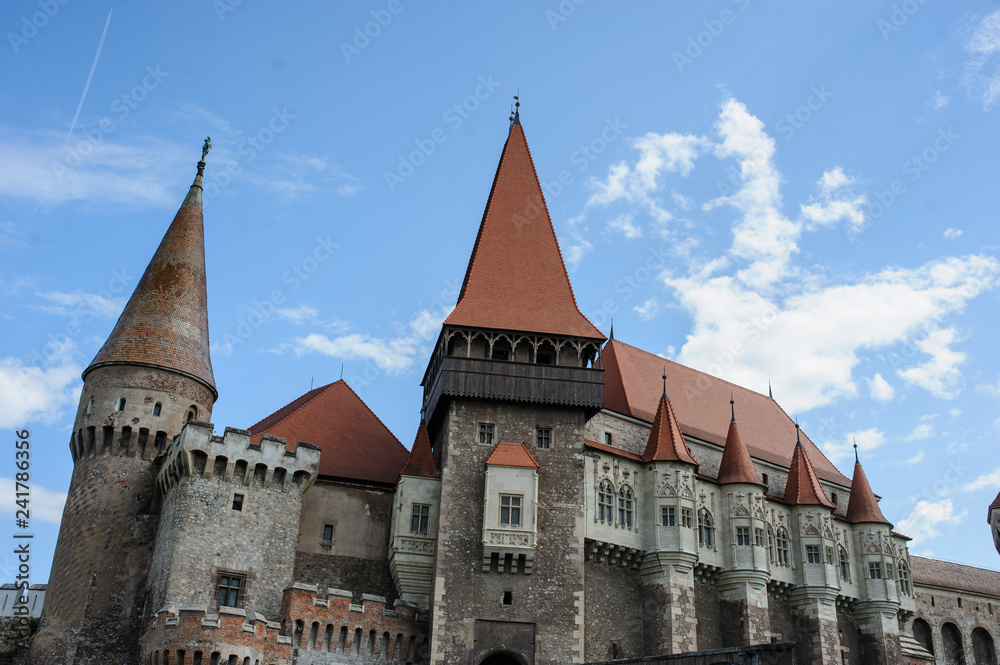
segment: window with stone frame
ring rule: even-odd
[[[773,564],[776,562],[775,553],[775,541],[773,529],[769,523],[766,526],[768,561]]]
[[[850,580],[850,572],[849,559],[847,551],[843,546],[838,546],[838,552],[840,575],[843,580],[848,581]]]
[[[826,563],[829,565],[835,565],[834,555],[834,551],[832,547],[825,547],[826,559]]]
[[[882,573],[881,563],[877,562],[869,562],[869,575],[870,579],[875,580],[881,580],[883,576]]]
[[[599,521],[607,523],[613,523],[614,517],[613,509],[614,493],[614,489],[609,481],[603,479],[599,486],[597,494],[597,514]]]
[[[806,545],[806,558],[808,563],[821,563],[820,550],[819,546],[815,545]]]
[[[701,508],[698,514],[698,523],[699,545],[710,548],[714,546],[714,527],[711,515],[707,509]]]
[[[521,519],[522,495],[516,495],[500,494],[500,526],[521,527]]]
[[[898,567],[898,579],[901,593],[905,595],[911,595],[912,589],[909,569],[905,561],[900,560]]]
[[[736,527],[736,541],[737,546],[751,546],[750,531],[750,527]]]
[[[246,575],[223,571],[219,571],[217,579],[215,599],[219,607],[232,607],[237,608],[242,607],[243,603],[246,585]]]
[[[627,528],[632,528],[633,522],[633,497],[632,490],[627,486],[623,486],[619,489],[618,496],[618,525]]]
[[[661,522],[662,526],[667,526],[672,527],[676,525],[676,521],[675,506],[661,506]]]
[[[693,514],[691,508],[681,508],[681,526],[688,528],[693,528]]]
[[[482,444],[491,445],[493,441],[495,425],[492,423],[479,423],[479,443]]]
[[[776,549],[776,559],[778,564],[785,565],[790,565],[789,546],[789,539],[787,530],[783,527],[779,527],[775,535]]]
[[[411,514],[411,532],[417,534],[427,534],[428,528],[430,506],[427,504],[413,504]]]
[[[755,537],[755,545],[762,548],[765,547],[765,534],[764,530],[760,528],[756,528],[754,531]]]
[[[536,430],[537,447],[543,449],[549,449],[551,445],[552,433],[551,428],[538,427]]]

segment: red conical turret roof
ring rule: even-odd
[[[501,157],[456,307],[446,320],[444,325],[461,326],[604,339],[603,334],[579,311],[518,115],[513,121]]]
[[[820,484],[818,477],[800,439],[798,439],[793,454],[785,489],[784,500],[791,505],[821,505],[835,510],[835,506],[826,495]],[[798,424],[796,428],[798,433]]]
[[[846,515],[847,519],[854,523],[880,523],[892,526],[890,522],[884,517],[860,463],[856,458],[848,507]]]
[[[693,457],[685,442],[676,417],[665,389],[665,383],[666,377],[664,376],[664,390],[652,426],[643,456],[644,462],[657,461],[679,461],[698,466],[698,462]]]
[[[434,460],[428,431],[425,424],[421,422],[415,440],[411,449],[409,459],[406,465],[400,473],[401,475],[434,478],[439,478],[441,474],[436,465]]]
[[[763,485],[752,462],[750,455],[743,441],[738,429],[732,398],[731,405],[733,405],[733,413],[717,478],[721,484],[740,483],[747,483]]]
[[[83,375],[103,365],[139,365],[163,368],[197,379],[218,396],[210,357],[202,200],[202,179],[205,162],[200,161],[196,178],[109,337]]]

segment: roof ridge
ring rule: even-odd
[[[910,559],[916,558],[930,561],[934,561],[956,565],[992,573],[1000,573],[1000,569],[994,569],[972,564],[936,557],[930,557],[914,554],[909,554]]]
[[[271,417],[276,415],[290,404],[303,397],[307,396],[311,392],[316,393],[307,399],[303,400],[301,404],[282,418],[269,426],[268,430],[284,422],[304,408],[315,399],[336,384],[343,381],[342,379],[311,390],[279,408],[250,426],[249,431],[253,432],[253,429]]]

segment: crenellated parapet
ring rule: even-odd
[[[216,613],[209,613],[204,606],[159,612],[151,623],[147,632],[142,662],[146,665],[176,664],[193,662],[210,663],[248,662],[270,665],[284,665],[289,662],[291,653],[291,638],[280,634],[280,623],[268,621],[261,615],[236,608],[223,607]]]
[[[207,478],[215,477],[238,485],[249,486],[255,477],[259,477],[264,488],[269,488],[276,484],[281,490],[286,491],[294,487],[302,494],[316,480],[321,448],[308,443],[298,442],[294,451],[287,450],[285,439],[268,435],[262,436],[259,444],[251,444],[249,431],[227,427],[223,436],[215,436],[213,424],[191,421],[168,448],[157,479],[158,490],[164,495],[185,475]]]
[[[299,663],[325,663],[336,654],[336,662],[365,664],[377,662],[424,663],[428,662],[428,617],[412,605],[397,600],[392,607],[387,607],[385,597],[367,594],[362,595],[360,603],[356,603],[350,591],[331,589],[321,592],[316,585],[297,583],[285,589],[281,615],[285,634],[290,635],[292,648],[297,650]]]

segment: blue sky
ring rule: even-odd
[[[421,376],[441,321],[455,301],[505,136],[512,97],[520,90],[523,123],[581,309],[606,333],[613,316],[617,338],[765,393],[770,379],[776,398],[848,476],[854,438],[887,517],[914,539],[910,551],[996,568],[985,508],[999,490],[1000,368],[996,347],[1000,238],[997,222],[1000,77],[1000,10],[992,2],[648,3],[559,2],[447,3],[208,2],[128,3],[39,0],[3,3],[0,93],[0,428],[32,430],[36,582],[45,580],[71,469],[68,441],[83,371],[107,336],[190,184],[204,137],[211,134],[205,208],[211,338],[220,397],[212,417],[217,426],[246,427],[315,385],[344,377],[408,447],[418,426]],[[8,531],[13,532],[12,451],[0,469]],[[5,580],[14,574],[11,559],[0,563]]]

